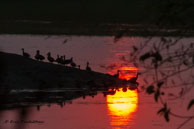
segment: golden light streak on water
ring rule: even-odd
[[[120,88],[119,91],[115,91],[117,92],[113,95],[107,95],[106,99],[107,103],[107,107],[108,113],[111,119],[110,125],[115,129],[121,129],[119,128],[128,125],[131,120],[132,122],[133,117],[134,117],[133,113],[137,111],[138,95],[136,90],[128,90],[125,92],[122,91],[122,88]]]

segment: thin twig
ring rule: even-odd
[[[191,120],[194,118],[192,117],[189,118],[183,122],[183,123],[179,125],[177,129],[179,129]]]

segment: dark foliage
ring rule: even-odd
[[[154,86],[152,85],[151,85],[147,87],[146,92],[149,94],[151,94],[155,92],[154,90]]]
[[[194,98],[193,101],[192,99],[188,105],[187,109],[189,110],[194,104]]]

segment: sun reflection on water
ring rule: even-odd
[[[107,95],[106,99],[107,103],[107,105],[108,113],[111,119],[111,123],[110,121],[111,126],[115,129],[119,129],[124,126],[124,127],[128,125],[129,123],[129,121],[131,125],[134,117],[133,113],[137,111],[138,95],[136,90],[128,90],[125,92],[122,91],[122,88],[121,88],[113,95]]]

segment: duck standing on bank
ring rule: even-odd
[[[51,55],[51,53],[49,51],[47,54],[47,58],[49,62],[53,63],[55,60]]]
[[[70,64],[70,66],[73,61],[73,57],[69,58],[71,59],[65,59],[63,62],[64,65],[66,65]]]
[[[41,61],[45,59],[45,57],[41,55],[40,56],[40,51],[38,49],[36,52],[35,59],[39,61]]]
[[[22,48],[22,55],[25,57],[30,58],[30,54],[26,53],[24,50],[24,48]]]
[[[129,82],[136,85],[137,87],[139,85],[138,81],[137,83],[138,75],[140,75],[140,73],[137,73],[136,77],[131,78],[128,82]]]
[[[120,72],[120,70],[117,70],[117,73],[113,75],[113,77],[118,78],[119,78]]]
[[[87,62],[86,69],[86,71],[92,71],[90,65],[89,67],[89,62]]]
[[[59,65],[61,63],[61,59],[60,59],[59,55],[57,55],[57,59],[55,60]]]
[[[129,81],[129,82],[134,83],[136,83],[138,78],[138,75],[140,75],[140,73],[137,73],[136,77],[132,77]]]

